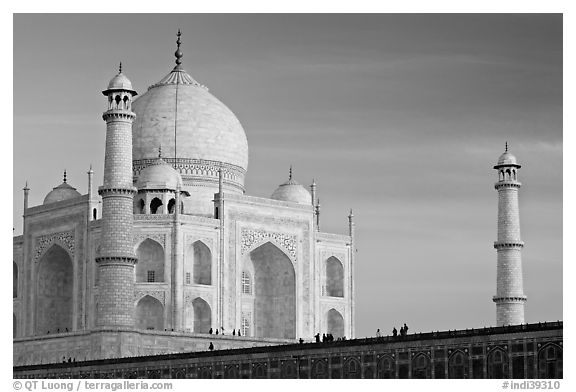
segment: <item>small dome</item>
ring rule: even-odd
[[[124,90],[131,91],[133,90],[131,82],[124,74],[120,73],[119,73],[111,79],[108,85],[108,90]]]
[[[510,153],[511,152],[506,151],[499,157],[497,165],[517,165],[517,161],[515,156]]]
[[[311,194],[301,185],[299,183],[292,179],[292,169],[290,169],[290,176],[288,181],[282,184],[275,190],[271,196],[272,199],[308,205],[312,204],[311,198]]]
[[[179,173],[169,164],[165,162],[162,158],[159,158],[150,165],[146,167],[141,171],[137,181],[136,187],[140,190],[156,190],[163,189],[176,190],[178,185],[182,186],[182,179]]]
[[[82,195],[76,190],[77,189],[64,182],[56,187],[51,191],[47,194],[43,202],[44,205],[64,200],[71,199],[75,198]]]

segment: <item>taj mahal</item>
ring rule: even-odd
[[[524,308],[527,300],[523,287],[519,204],[520,164],[507,145],[493,167],[497,172],[494,187],[498,195],[496,250],[496,292],[491,300],[495,303],[497,328],[413,335],[401,341],[394,337],[349,341],[355,338],[355,227],[352,209],[342,223],[344,235],[320,231],[320,205],[314,179],[310,185],[299,184],[290,166],[268,198],[249,196],[244,184],[248,171],[248,141],[242,125],[234,113],[185,70],[179,30],[174,68],[145,91],[137,92],[121,67],[102,92],[105,139],[103,184],[95,184],[93,167],[87,173],[85,194],[68,182],[66,170],[62,182],[47,194],[41,205],[29,206],[29,186],[24,187],[23,235],[13,237],[13,364],[29,376],[58,375],[50,370],[65,358],[93,363],[85,375],[106,374],[130,378],[158,376],[168,368],[156,361],[170,361],[174,378],[221,377],[306,378],[310,376],[385,378],[477,378],[511,376],[562,376],[562,324],[525,325]],[[133,356],[151,362],[158,369],[123,363],[125,373],[115,373],[116,362]],[[241,349],[239,354],[229,353],[225,370],[220,359],[205,359],[209,347],[215,351]],[[306,346],[321,333],[338,338],[334,346]],[[307,347],[310,356],[300,368],[301,347]],[[180,369],[180,360],[193,362]],[[174,357],[154,359],[159,353]]]
[[[231,110],[183,69],[180,32],[178,34],[175,67],[145,92],[136,92],[121,67],[104,90],[105,152],[104,183],[96,188],[91,167],[87,174],[87,192],[83,195],[66,179],[47,194],[42,205],[28,206],[29,187],[24,188],[24,234],[14,238],[14,363],[48,363],[69,355],[80,360],[205,350],[212,341],[217,349],[255,346],[292,342],[302,337],[309,339],[317,332],[354,337],[354,224],[351,210],[348,219],[348,236],[319,231],[320,210],[314,182],[308,187],[298,183],[290,171],[268,198],[248,196],[244,184],[248,168],[248,142],[241,124]]]

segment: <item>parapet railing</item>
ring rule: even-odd
[[[500,334],[520,333],[563,329],[563,321],[556,321],[494,327],[490,327],[408,334],[406,335],[359,338],[346,340],[337,340],[330,342],[313,342],[286,344],[208,351],[166,354],[131,357],[114,358],[62,363],[29,365],[13,367],[13,371],[23,371],[41,369],[56,369],[60,368],[94,366],[115,364],[138,363],[154,361],[176,360],[209,357],[276,352],[333,347],[361,346],[379,344],[427,340],[459,338]]]

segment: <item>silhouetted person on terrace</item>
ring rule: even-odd
[[[219,333],[219,331],[217,328],[216,330],[216,335],[220,334]]]
[[[322,337],[322,341],[323,343],[326,342],[326,334],[323,333]]]
[[[212,334],[213,333],[213,329],[211,328],[210,327],[209,334]]]
[[[379,337],[377,338],[381,337],[381,333],[379,327],[376,332],[376,337]]]
[[[233,329],[233,331],[232,335],[235,336],[236,334],[235,329]]]
[[[408,325],[407,327],[406,323],[404,323],[404,330],[405,336],[407,334],[408,330]]]
[[[241,333],[240,328],[238,331],[238,335],[239,337],[242,336]]]
[[[405,331],[403,325],[400,330],[400,335],[403,336],[405,335]]]
[[[392,331],[394,337],[396,337],[398,334],[398,332],[396,328],[394,327]]]
[[[214,346],[212,342],[210,342],[209,346],[209,350],[212,351],[214,350]]]
[[[319,343],[320,341],[320,334],[318,333],[314,336],[315,338],[316,343]]]
[[[304,341],[301,337],[299,340],[299,344],[303,344]]]

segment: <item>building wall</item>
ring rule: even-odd
[[[349,236],[315,232],[313,224],[312,207],[241,195],[227,195],[223,211],[224,220],[181,214],[177,224],[173,214],[134,214],[134,252],[139,252],[143,263],[136,267],[133,300],[131,304],[139,317],[135,328],[152,328],[165,332],[177,331],[202,337],[211,326],[214,330],[224,327],[227,334],[242,328],[244,319],[249,320],[248,337],[275,338],[310,338],[316,333],[328,332],[329,328],[351,338],[353,323],[351,315],[352,299],[350,287],[353,279],[350,261]],[[96,330],[96,317],[99,307],[105,306],[99,299],[102,278],[94,261],[101,248],[101,220],[92,220],[93,200],[85,195],[77,198],[43,206],[29,208],[26,212],[24,235],[14,240],[14,264],[18,270],[18,294],[14,301],[14,323],[18,338],[14,343],[14,353],[26,353],[30,344],[50,332],[51,343],[42,347],[48,357],[75,341],[72,334]],[[53,253],[54,248],[71,259],[69,297],[58,299],[58,304],[71,303],[71,307],[59,307],[54,314],[65,313],[58,320],[70,317],[71,322],[61,327],[54,322],[54,328],[38,325],[38,279],[42,257]],[[270,286],[279,269],[256,273],[253,258],[266,259],[266,251],[276,255],[283,272],[293,273],[293,281],[286,281],[285,291],[263,290],[259,296],[258,288]],[[332,297],[326,295],[327,276],[326,262],[330,257],[342,264],[341,282],[342,296]],[[268,333],[258,333],[256,301],[257,296],[266,305],[258,309],[278,309],[281,322],[268,327]],[[252,294],[242,294],[242,273],[245,269],[252,275]],[[342,317],[342,326],[329,327],[328,318],[336,312]],[[155,271],[155,282],[148,282],[148,271]],[[285,321],[294,326],[285,331]],[[282,286],[283,279],[273,286]],[[194,278],[202,275],[200,282]]]
[[[399,337],[386,337],[318,343],[292,344],[227,350],[217,346],[215,351],[206,351],[134,358],[125,358],[95,361],[14,367],[14,378],[505,378],[563,378],[563,323],[555,323],[527,324],[516,326],[415,334]]]

